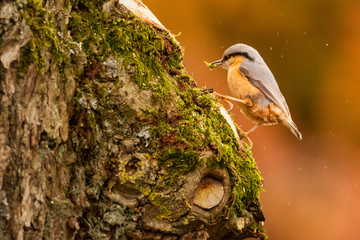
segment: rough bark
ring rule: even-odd
[[[75,0],[45,1],[37,0],[17,1],[5,0],[0,3],[0,209],[0,239],[243,239],[247,237],[266,238],[262,226],[264,219],[259,202],[261,178],[250,152],[239,144],[227,121],[221,113],[219,104],[212,95],[196,87],[195,81],[184,72],[181,48],[168,31],[151,16],[146,17],[128,6],[123,2],[133,2],[136,10],[141,4],[134,1],[107,1]]]

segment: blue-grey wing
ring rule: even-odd
[[[248,79],[250,83],[261,91],[266,97],[290,116],[289,109],[284,97],[281,93],[277,83],[273,75],[270,70],[267,66],[265,62],[254,62],[247,60],[241,63],[240,72]]]

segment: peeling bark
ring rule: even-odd
[[[243,147],[235,127],[214,96],[196,87],[195,81],[184,72],[181,48],[172,36],[141,2],[125,0],[101,1],[40,1],[36,0],[18,1],[7,0],[0,2],[0,239],[223,239],[266,238],[262,226],[264,219],[259,202],[261,176],[248,148]]]

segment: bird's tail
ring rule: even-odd
[[[302,135],[299,131],[295,123],[290,119],[289,118],[289,122],[288,120],[285,124],[298,139],[300,140],[302,139]]]

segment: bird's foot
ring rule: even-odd
[[[242,133],[244,139],[245,138],[247,140],[249,147],[248,149],[251,150],[253,146],[253,143],[248,135],[248,133],[244,133],[246,132]]]
[[[243,132],[242,134],[244,137],[249,143],[249,150],[251,150],[253,145],[253,143],[249,137],[250,132],[251,133],[260,126],[260,124],[256,124],[254,127],[247,132]]]
[[[227,109],[227,111],[231,111],[233,107],[233,104],[229,101],[226,99],[224,99],[226,103],[228,103],[230,107],[231,108]]]

